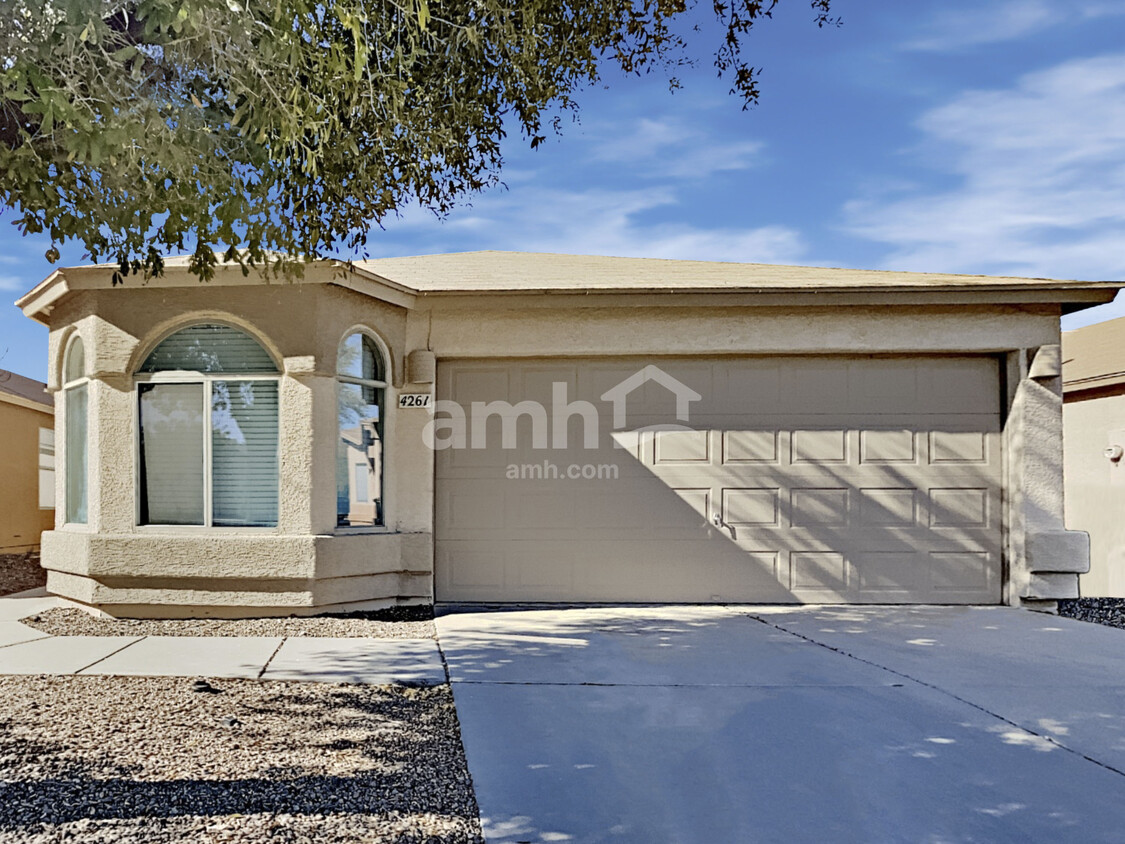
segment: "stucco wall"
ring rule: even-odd
[[[1082,596],[1101,597],[1125,597],[1125,460],[1111,461],[1104,453],[1106,448],[1113,445],[1125,446],[1125,394],[1069,402],[1064,405],[1066,520],[1068,528],[1089,532],[1091,541],[1090,571],[1079,578]]]
[[[75,291],[51,313],[52,384],[59,384],[60,351],[74,330],[82,334],[91,378],[89,525],[61,525],[43,538],[50,589],[117,614],[146,615],[298,613],[432,600],[433,456],[422,440],[429,413],[396,407],[398,392],[429,392],[433,385],[404,383],[404,360],[410,351],[429,348],[440,358],[589,356],[976,352],[1008,355],[1011,408],[1004,434],[1016,468],[1009,481],[1008,566],[1012,573],[1008,601],[1062,597],[1086,561],[1073,558],[1073,546],[1028,543],[1030,534],[1062,535],[1061,464],[1049,465],[1060,435],[1057,384],[1030,379],[1031,350],[1059,342],[1057,307],[885,305],[877,301],[835,307],[755,307],[711,298],[640,297],[610,306],[591,297],[420,298],[411,311],[311,278],[300,284],[145,286],[129,281],[124,288]],[[135,391],[131,374],[159,339],[184,324],[219,319],[249,330],[282,362],[280,436],[281,464],[279,525],[271,530],[174,530],[136,525]],[[356,535],[335,531],[336,354],[340,339],[357,326],[373,330],[390,351],[393,384],[386,399],[386,530]],[[1031,548],[1038,547],[1039,562],[1028,561]],[[1020,490],[1029,477],[1032,495]]]
[[[39,428],[54,429],[53,414],[0,401],[0,430],[3,434],[3,455],[0,459],[0,553],[16,553],[39,547],[40,533],[51,528],[54,518],[53,510],[42,510],[39,506]]]

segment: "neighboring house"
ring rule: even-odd
[[[52,529],[54,522],[54,416],[53,399],[44,383],[0,369],[0,437],[3,441],[0,463],[0,554],[20,553],[39,548],[41,531]]]
[[[1079,578],[1082,596],[1125,597],[1125,426],[1125,317],[1066,332],[1062,336],[1064,389],[1064,407],[1066,523],[1069,528],[1088,532],[1091,540],[1091,570]]]
[[[49,591],[119,615],[235,615],[302,613],[430,602],[732,602],[1001,603],[1040,606],[1073,594],[1088,563],[1087,536],[1064,530],[1059,315],[1112,300],[1119,284],[522,253],[482,252],[312,265],[293,283],[223,268],[204,285],[174,259],[160,278],[112,283],[113,266],[59,269],[18,302],[26,315],[50,327],[50,385],[59,400],[60,505],[55,529],[43,535]]]

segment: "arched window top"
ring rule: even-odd
[[[145,373],[172,371],[250,373],[257,372],[278,372],[276,364],[259,342],[243,331],[221,324],[198,324],[177,331],[160,342],[143,363],[139,371]]]
[[[386,370],[382,354],[375,340],[370,336],[360,331],[346,337],[339,349],[337,371],[339,375],[360,381],[377,382],[385,382]]]
[[[85,362],[84,345],[80,336],[75,335],[68,344],[65,356],[64,373],[64,382],[69,383],[85,377]]]

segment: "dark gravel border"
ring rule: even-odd
[[[328,637],[351,638],[356,637],[410,639],[436,638],[432,606],[394,607],[378,611],[299,617],[240,619],[127,619],[99,618],[77,608],[56,608],[22,619],[23,624],[54,636],[172,636],[195,637]]]
[[[1079,620],[1125,629],[1125,598],[1079,598],[1079,599],[1058,600],[1058,609],[1059,615]]]
[[[482,844],[481,830],[449,685],[414,688],[213,679],[65,677],[0,677],[0,841],[16,844],[138,842],[161,844],[204,842],[346,844],[377,841],[446,844]]]
[[[21,554],[0,554],[0,597],[40,587],[45,586],[47,578],[47,573],[40,565],[39,551],[31,551]]]

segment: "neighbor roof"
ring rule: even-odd
[[[53,412],[53,396],[47,392],[47,385],[42,382],[22,376],[7,370],[0,369],[0,401],[6,401],[23,406],[38,405],[37,409]]]
[[[1073,394],[1089,390],[1103,391],[1107,388],[1125,388],[1125,317],[1062,333],[1063,380],[1065,393]]]

